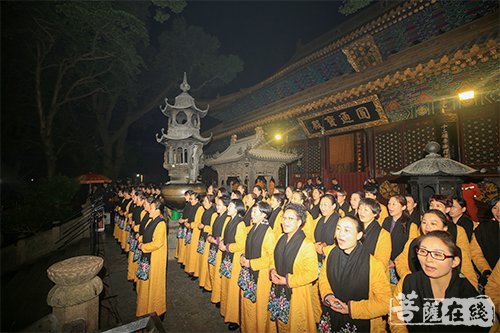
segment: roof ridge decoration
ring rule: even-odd
[[[437,0],[412,0],[403,2],[401,6],[392,9],[376,19],[371,21],[355,30],[334,41],[328,45],[323,47],[307,56],[302,58],[277,72],[263,81],[257,84],[253,88],[258,89],[270,83],[296,69],[313,61],[323,57],[344,46],[352,42],[357,38],[365,34],[374,34],[396,23],[421,11],[425,8],[437,2]]]
[[[185,71],[184,73],[183,80],[179,87],[182,91],[182,93],[178,95],[175,99],[174,105],[168,103],[168,98],[164,99],[165,103],[165,107],[160,106],[162,113],[166,116],[168,116],[168,109],[186,109],[191,108],[198,112],[202,118],[207,114],[209,107],[207,104],[207,109],[203,110],[197,107],[194,99],[188,92],[191,88],[187,81],[187,76]]]
[[[421,80],[430,76],[448,72],[458,73],[467,67],[472,67],[485,62],[498,59],[498,54],[497,50],[500,45],[497,37],[488,39],[479,45],[475,43],[468,47],[464,47],[453,52],[439,56],[405,69],[399,69],[389,74],[356,86],[352,88],[343,90],[315,100],[286,109],[279,113],[253,121],[239,127],[228,129],[233,133],[241,133],[257,126],[262,126],[274,121],[296,117],[302,114],[319,108],[328,105],[333,105],[346,102],[353,98],[357,98],[368,95],[374,94],[385,88],[408,81]],[[214,140],[228,136],[227,132],[214,135]]]

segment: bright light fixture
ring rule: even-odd
[[[282,138],[283,137],[279,134],[276,134],[275,137],[276,140],[281,140]]]
[[[469,100],[474,98],[474,91],[472,90],[468,91],[465,91],[458,94],[460,100]]]

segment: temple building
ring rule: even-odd
[[[209,101],[212,116],[221,122],[205,132],[213,134],[213,141],[204,149],[209,154],[221,153],[229,147],[233,135],[240,137],[250,136],[256,127],[261,127],[272,137],[277,133],[285,137],[287,148],[295,149],[301,158],[287,165],[288,175],[284,167],[280,169],[279,183],[286,184],[285,176],[291,184],[309,177],[321,176],[326,184],[334,177],[347,186],[347,192],[361,188],[363,179],[375,178],[379,184],[394,182],[396,177],[390,173],[400,170],[425,156],[424,146],[431,141],[437,141],[442,147],[441,155],[482,171],[481,178],[488,177],[498,184],[500,168],[500,94],[498,47],[499,43],[499,6],[497,1],[461,1],[412,0],[400,2],[378,2],[369,6],[338,27],[298,49],[292,59],[277,72],[256,85],[232,94]]]

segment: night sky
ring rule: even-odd
[[[221,96],[244,88],[253,86],[271,75],[286,64],[294,54],[298,40],[305,44],[327,32],[347,18],[337,12],[342,1],[329,1],[280,1],[276,2],[258,1],[229,1],[215,2],[203,1],[189,2],[182,15],[186,18],[189,24],[201,26],[209,33],[220,38],[222,53],[229,53],[238,55],[244,62],[244,71],[231,83],[219,92]]]
[[[234,80],[225,87],[221,88],[217,93],[221,96],[227,95],[252,86],[264,80],[289,63],[295,53],[298,42],[305,45],[316,38],[333,29],[348,18],[338,12],[341,1],[321,1],[317,2],[289,1],[270,2],[264,1],[223,1],[219,2],[205,1],[190,2],[180,15],[186,19],[188,24],[203,27],[206,32],[217,37],[221,44],[221,53],[226,54],[236,54],[244,61],[244,69]],[[129,141],[131,146],[140,147],[145,156],[144,161],[140,162],[137,172],[153,175],[157,174],[166,175],[166,170],[162,169],[163,153],[163,146],[156,143],[153,135],[160,132],[162,126],[166,126],[166,118],[158,111],[154,111],[134,125],[129,133]],[[166,96],[171,100],[176,96]]]

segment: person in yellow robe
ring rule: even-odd
[[[243,202],[238,199],[232,199],[227,209],[227,214],[231,219],[227,224],[224,230],[222,242],[219,243],[219,250],[222,251],[222,259],[219,268],[219,272],[221,276],[221,297],[220,312],[223,317],[225,322],[229,323],[228,330],[235,330],[239,328],[240,315],[239,296],[240,290],[238,286],[238,279],[241,268],[239,258],[244,251],[247,234],[243,216],[245,210]]]
[[[336,227],[339,220],[340,216],[337,210],[337,203],[335,197],[329,193],[320,198],[318,205],[320,212],[319,218],[314,231],[314,238],[316,251],[318,255],[319,268],[318,271],[320,271],[325,258],[324,248],[327,247],[334,246],[334,240]],[[322,311],[322,308],[320,298],[320,293],[318,281],[313,283],[313,289],[314,289],[312,302],[315,315],[315,321],[319,322]]]
[[[284,197],[281,193],[276,193],[271,196],[270,204],[272,211],[268,219],[269,226],[273,231],[276,241],[280,237],[283,232],[281,222],[282,215],[283,213],[282,209],[283,205]]]
[[[383,222],[389,215],[388,211],[386,206],[378,201],[377,198],[378,189],[376,185],[369,185],[364,188],[365,198],[369,198],[374,200],[378,203],[380,207],[380,211],[379,216],[377,220],[380,226]]]
[[[492,216],[494,217],[490,220],[483,220],[474,231],[470,245],[472,259],[480,273],[480,283],[484,286],[489,276],[497,264],[500,257],[500,197],[497,197],[490,202]]]
[[[216,204],[216,208],[218,215],[212,226],[211,234],[207,238],[207,240],[210,244],[208,261],[209,265],[209,270],[208,275],[210,279],[210,284],[212,288],[211,301],[213,303],[220,307],[221,295],[221,277],[219,270],[222,258],[222,252],[219,248],[219,243],[222,241],[225,228],[230,218],[227,214],[227,207],[230,202],[229,196],[224,195],[219,198]]]
[[[269,319],[268,306],[269,294],[271,286],[271,282],[269,279],[269,271],[271,266],[275,243],[274,231],[269,227],[268,218],[273,210],[270,205],[261,201],[256,204],[252,211],[252,217],[253,225],[247,236],[245,247],[245,251],[240,258],[240,263],[242,267],[238,280],[238,284],[241,290],[241,332],[265,332],[269,330],[271,323]]]
[[[145,197],[142,191],[137,191],[134,195],[134,206],[132,218],[132,223],[129,242],[130,246],[130,250],[128,254],[128,260],[127,279],[130,281],[136,281],[137,261],[134,261],[134,257],[136,248],[138,243],[136,236],[137,235],[141,220],[146,214],[143,206],[145,199]]]
[[[342,331],[357,332],[385,332],[385,323],[381,317],[389,313],[389,301],[392,295],[389,281],[387,277],[386,266],[373,256],[369,252],[360,241],[364,233],[363,225],[357,218],[347,216],[339,220],[336,228],[335,235],[337,246],[326,249],[326,259],[321,271],[319,281],[321,296],[323,300],[323,311],[319,325],[320,332],[338,332]]]
[[[389,232],[382,228],[380,223],[377,222],[380,212],[380,205],[376,200],[369,198],[364,198],[360,200],[358,211],[358,216],[364,227],[364,236],[363,245],[368,251],[372,255],[385,265],[388,279],[389,277],[389,265],[392,248],[391,239]]]
[[[123,222],[119,230],[118,239],[120,246],[122,250],[125,250],[128,231],[126,231],[129,222],[130,212],[130,207],[132,203],[132,199],[130,195],[130,190],[128,189],[124,191],[124,201],[122,205],[121,214]]]
[[[411,331],[430,332],[487,332],[488,328],[471,325],[470,316],[453,316],[451,325],[439,322],[440,318],[447,319],[452,306],[443,306],[441,311],[435,306],[437,316],[431,315],[434,311],[429,305],[438,304],[444,299],[457,298],[465,299],[479,296],[478,290],[467,279],[462,277],[460,273],[460,255],[461,251],[450,233],[442,230],[434,230],[418,237],[415,241],[415,251],[421,270],[415,271],[401,279],[395,289],[391,307],[390,320],[391,333],[402,333]],[[422,224],[429,218],[424,214]],[[406,296],[406,300],[402,302],[401,294]]]
[[[191,234],[191,240],[189,248],[188,246],[189,255],[186,255],[185,270],[192,278],[194,281],[199,275],[199,261],[200,255],[197,250],[201,231],[198,227],[201,223],[202,216],[205,210],[202,204],[202,196],[198,193],[193,193],[191,196],[191,200],[193,207],[194,212],[193,216],[193,220],[188,223],[187,226],[190,230]]]
[[[497,262],[490,276],[489,275],[488,281],[485,287],[485,294],[491,298],[495,307],[496,315],[496,319],[493,326],[490,331],[490,333],[500,332],[500,325],[499,321],[500,315],[500,262]]]
[[[186,230],[186,235],[184,239],[184,255],[183,262],[185,271],[189,276],[193,277],[193,272],[188,271],[188,267],[189,261],[191,254],[193,234],[193,229],[191,228],[191,224],[194,223],[196,217],[198,213],[198,209],[202,206],[200,201],[201,198],[196,192],[192,191],[190,195],[190,205],[191,205],[187,219],[184,223]],[[197,247],[197,243],[192,246]],[[198,216],[201,217],[201,214]]]
[[[217,216],[215,202],[215,196],[207,193],[203,198],[202,203],[205,210],[202,215],[201,222],[198,226],[200,230],[200,235],[197,249],[199,260],[198,264],[199,268],[199,286],[207,291],[211,291],[211,284],[208,275],[208,260],[210,244],[207,239],[208,235],[211,233],[213,224]]]
[[[471,261],[467,236],[463,228],[454,224],[453,222],[449,222],[446,216],[441,210],[432,209],[423,214],[419,230],[419,235],[424,235],[432,231],[437,230],[446,231],[452,235],[454,241],[461,251],[461,272],[475,288],[478,288],[478,281]],[[415,253],[416,239],[414,239],[407,242],[404,249],[394,262],[398,276],[402,279],[407,275],[420,269]]]
[[[311,214],[306,210],[306,219],[302,227],[302,229],[306,235],[307,238],[313,242],[314,242],[314,231],[316,227],[317,220],[314,220]],[[307,198],[303,192],[299,190],[295,190],[297,191],[294,191],[291,197],[291,203],[303,205],[305,207],[306,202]]]
[[[176,249],[175,258],[177,258],[178,263],[181,264],[181,268],[184,263],[185,251],[185,237],[187,232],[187,228],[184,224],[188,222],[189,215],[190,216],[192,207],[191,202],[191,194],[195,192],[191,191],[193,190],[189,190],[184,193],[185,205],[183,209],[182,215],[178,222],[179,222],[179,229],[177,235],[177,242]]]
[[[318,260],[313,241],[307,239],[301,226],[306,220],[306,211],[303,205],[291,203],[285,206],[282,221],[284,234],[279,239],[275,247],[272,266],[270,274],[272,283],[268,307],[270,314],[270,319],[274,321],[278,332],[316,332],[316,326],[311,299],[312,283],[318,278]]]
[[[166,223],[160,213],[160,208],[161,202],[157,199],[151,197],[146,200],[144,205],[150,216],[150,220],[145,227],[144,233],[138,247],[143,252],[140,261],[139,259],[137,274],[138,279],[137,288],[137,299],[136,316],[139,317],[151,313],[155,313],[161,317],[166,311],[166,282],[167,260],[167,246]]]
[[[123,193],[122,189],[119,189],[118,194],[117,193],[118,199],[117,204],[115,208],[114,223],[113,236],[117,241],[119,238],[119,234],[122,221],[122,209],[121,207],[124,201]]]

